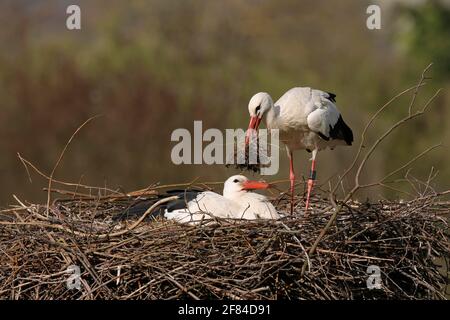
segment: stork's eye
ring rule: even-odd
[[[234,183],[238,183],[240,181],[238,179],[234,179],[233,181]]]
[[[258,113],[260,109],[261,106],[260,105],[256,107],[255,112]]]

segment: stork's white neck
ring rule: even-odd
[[[237,201],[248,192],[243,190],[230,189],[226,189],[226,187],[223,191],[223,196],[228,199],[230,200]]]
[[[239,206],[243,205],[248,206],[248,203],[259,203],[263,199],[266,197],[262,195],[254,192],[241,190],[243,191],[235,191],[224,193],[224,197],[234,202]]]
[[[275,109],[275,106],[272,104],[268,111],[266,112],[264,116],[267,128],[276,128],[276,123],[278,119],[278,115]]]

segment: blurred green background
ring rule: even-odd
[[[0,5],[0,206],[13,203],[12,193],[25,200],[41,202],[47,198],[42,189],[47,182],[31,171],[32,184],[17,156],[18,152],[44,172],[49,174],[66,142],[79,125],[92,115],[103,115],[82,129],[69,148],[55,174],[57,179],[130,191],[143,188],[155,182],[172,183],[190,181],[197,177],[202,181],[222,181],[237,171],[220,165],[174,165],[170,160],[170,152],[175,143],[170,142],[170,133],[177,128],[193,129],[193,120],[203,120],[203,128],[246,128],[248,121],[247,103],[253,94],[260,91],[268,91],[275,100],[293,86],[310,86],[336,93],[338,105],[346,121],[353,129],[356,141],[354,147],[320,153],[318,157],[318,174],[321,181],[343,172],[356,152],[362,129],[372,113],[397,93],[416,83],[422,71],[431,62],[435,63],[428,74],[433,77],[417,98],[418,107],[439,88],[445,88],[426,116],[401,129],[383,144],[369,164],[363,181],[374,181],[433,144],[442,142],[445,146],[428,155],[415,165],[410,174],[425,181],[432,167],[440,173],[432,184],[439,190],[448,189],[450,177],[449,127],[450,33],[450,6],[448,1],[402,1],[320,0],[310,1],[288,0],[278,1],[254,0],[202,1],[198,0],[102,1],[43,1],[3,0]],[[380,133],[406,112],[410,96],[405,96],[392,106],[369,133],[368,140],[373,142]],[[66,30],[66,8],[70,3],[81,6],[82,31]],[[382,30],[366,29],[367,6],[378,3],[382,10]],[[296,172],[305,174],[309,171],[308,153],[296,152]],[[388,189],[374,189],[360,196],[393,198],[404,196]],[[280,173],[268,180],[288,178],[287,160],[282,149]]]

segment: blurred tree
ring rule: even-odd
[[[416,59],[419,65],[427,65],[431,60],[434,64],[433,73],[433,77],[445,80],[450,80],[450,9],[443,2],[436,0],[430,0],[421,5],[409,6],[402,6],[400,10],[400,18],[402,19],[403,27],[401,32],[399,32],[399,38],[400,42],[407,54]]]
[[[371,1],[287,0],[212,1],[198,0],[176,1],[156,0],[108,1],[108,11],[101,1],[78,0],[83,12],[83,29],[79,32],[68,31],[65,27],[65,1],[2,0],[0,4],[0,20],[5,21],[0,34],[0,176],[5,191],[0,194],[0,206],[10,202],[11,193],[35,201],[43,197],[36,183],[29,186],[26,172],[16,156],[18,151],[46,172],[50,171],[62,147],[78,125],[94,114],[105,115],[80,132],[57,171],[56,178],[82,182],[88,184],[135,189],[159,181],[164,183],[189,181],[196,177],[202,180],[221,180],[235,172],[222,166],[175,166],[170,160],[170,134],[174,128],[192,128],[193,120],[204,120],[204,128],[214,127],[219,129],[245,127],[248,122],[246,106],[251,95],[258,91],[268,91],[276,99],[289,88],[296,86],[311,86],[335,92],[338,96],[338,105],[354,131],[357,143],[362,129],[370,114],[400,90],[415,82],[420,71],[432,60],[436,63],[430,75],[449,69],[446,57],[448,22],[434,11],[439,4],[428,4],[433,23],[423,18],[420,31],[407,29],[399,36],[404,44],[404,54],[396,56],[391,24],[376,32],[366,29],[366,9]],[[420,138],[410,134],[417,128],[409,127],[373,159],[364,177],[372,181],[394,166],[405,162],[411,154],[437,140],[450,140],[443,113],[433,109],[433,117],[416,124],[421,133]],[[344,148],[323,155],[334,160],[321,168],[321,180],[335,175],[349,164],[356,148]],[[434,165],[442,170],[442,184],[450,178],[449,155],[443,152],[420,163],[424,171]],[[406,97],[402,104],[389,110],[370,134],[369,140],[375,138],[408,102]],[[408,21],[423,14],[418,7],[393,12],[394,21],[400,15]],[[299,153],[296,165],[299,173],[307,174],[307,153]],[[279,175],[270,179],[285,178],[288,168],[283,165]],[[376,198],[381,193],[372,189],[369,196]],[[445,108],[445,102],[432,107]]]
[[[393,17],[395,27],[392,33],[393,44],[399,51],[397,62],[400,66],[402,83],[408,86],[415,84],[421,71],[429,64],[434,63],[427,75],[434,79],[426,81],[428,85],[421,89],[417,97],[414,110],[423,105],[434,93],[439,87],[448,88],[450,77],[450,60],[448,56],[450,51],[450,9],[444,2],[435,0],[419,2],[402,2],[394,11]],[[445,149],[450,136],[450,131],[447,127],[446,120],[450,112],[448,108],[448,95],[444,89],[430,107],[432,111],[423,118],[414,120],[407,128],[403,128],[394,134],[385,146],[384,166],[386,171],[392,170],[407,161],[415,154],[419,153],[434,144],[442,143]],[[442,151],[427,155],[426,159],[415,164],[413,173],[422,179],[426,176],[432,166],[439,169],[439,175],[435,182],[439,185],[445,185],[450,176],[450,169],[444,164],[449,162],[448,152]],[[403,117],[410,102],[410,96],[401,99],[398,108],[393,108],[384,118],[386,125]]]

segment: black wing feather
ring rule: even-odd
[[[328,95],[327,99],[331,101],[332,102],[336,102],[336,94],[330,92],[326,92]]]
[[[332,139],[336,139],[343,140],[348,144],[346,145],[352,145],[353,139],[353,135],[352,131],[343,120],[342,116],[339,116],[337,123],[336,123],[333,128],[330,124],[330,136]]]
[[[148,209],[158,201],[167,197],[176,195],[179,198],[164,204],[162,204],[155,208],[146,218],[146,220],[153,220],[159,216],[163,216],[166,210],[170,212],[175,210],[180,209],[186,208],[186,204],[190,201],[194,200],[198,195],[200,193],[205,191],[203,190],[191,189],[193,190],[170,190],[163,194],[158,195],[152,199],[140,200],[133,204],[128,208],[113,217],[113,221],[120,221],[130,219],[134,219],[138,218],[144,214]]]

